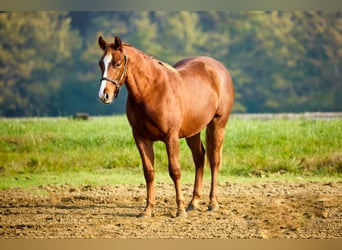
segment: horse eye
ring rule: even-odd
[[[117,68],[119,68],[121,65],[121,63],[116,63],[115,66]]]

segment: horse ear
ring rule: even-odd
[[[99,36],[98,40],[98,44],[101,49],[104,50],[105,50],[107,44],[105,40],[101,37],[103,36]]]
[[[121,50],[122,48],[122,44],[121,39],[117,36],[115,36],[114,39],[114,44],[113,48],[117,50]]]

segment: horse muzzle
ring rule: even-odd
[[[100,94],[99,95],[99,99],[100,99],[102,103],[107,104],[113,103],[112,102],[114,98],[114,95],[109,93],[106,91]]]
[[[116,81],[109,78],[104,77],[100,79],[101,83],[101,87],[99,93],[99,99],[105,104],[110,104],[113,100],[117,98],[119,94],[121,85],[120,84],[120,83]],[[112,84],[111,86],[107,86],[107,82],[113,83]]]

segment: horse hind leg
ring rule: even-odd
[[[198,202],[202,194],[203,173],[205,156],[205,150],[201,141],[200,134],[201,133],[199,133],[191,137],[187,138],[186,137],[186,141],[190,149],[191,149],[192,155],[196,170],[195,175],[195,180],[193,194],[192,198],[189,204],[188,205],[187,210],[193,210],[198,208]]]
[[[211,174],[211,188],[209,197],[210,201],[208,209],[210,211],[214,211],[219,209],[217,194],[217,181],[218,171],[220,167],[221,163],[222,152],[222,148],[224,136],[224,132],[227,119],[220,120],[219,117],[215,118],[208,124],[206,132],[206,142],[207,156],[210,164]]]

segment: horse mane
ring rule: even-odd
[[[121,43],[125,46],[131,47],[135,49],[138,52],[143,55],[144,58],[150,61],[155,64],[157,63],[158,64],[162,66],[166,69],[171,71],[175,73],[179,73],[178,72],[174,67],[169,64],[162,61],[158,59],[153,56],[147,54],[141,50],[137,48],[131,44],[130,44],[126,42]]]
[[[172,71],[176,73],[177,73],[179,72],[175,69],[177,68],[175,68],[169,64],[161,61],[158,61],[159,64],[163,66],[167,69]]]

